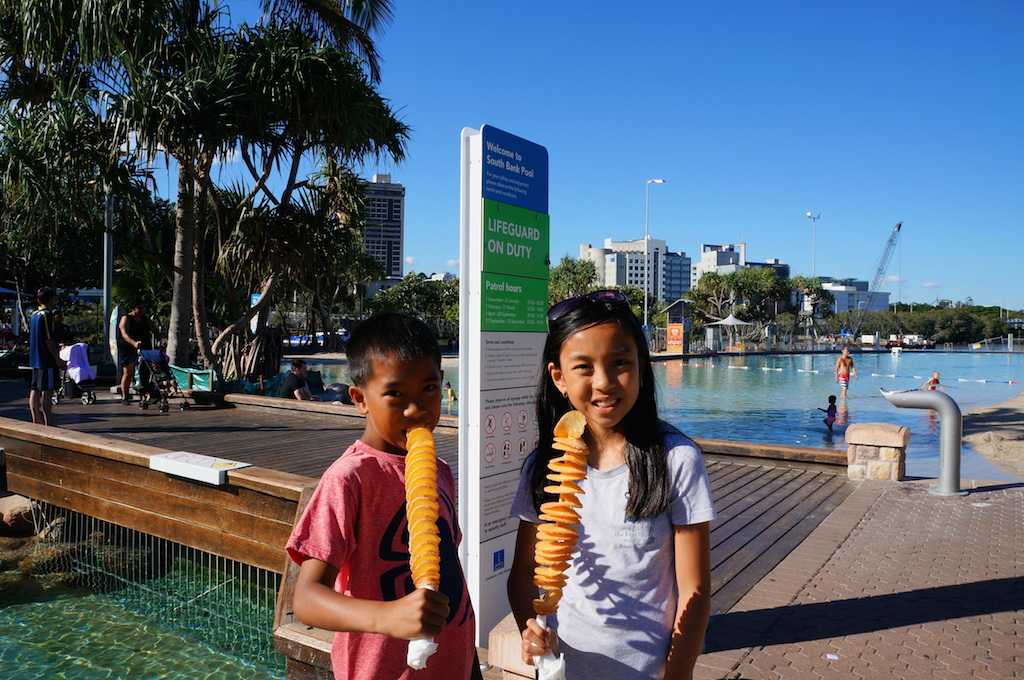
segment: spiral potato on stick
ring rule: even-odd
[[[407,432],[406,479],[406,509],[409,534],[410,563],[413,582],[417,588],[427,587],[436,590],[440,582],[440,540],[437,524],[439,510],[437,488],[437,459],[435,446],[431,432],[425,428],[417,428]]]
[[[555,426],[553,448],[563,454],[549,461],[547,479],[554,484],[545,487],[545,491],[558,496],[558,500],[542,504],[539,517],[544,523],[537,528],[538,541],[535,550],[536,567],[533,582],[546,592],[543,597],[533,601],[534,611],[543,617],[555,612],[567,579],[566,573],[579,536],[574,526],[579,523],[580,517],[576,509],[582,506],[576,495],[584,493],[577,482],[586,477],[586,464],[588,448],[581,438],[586,426],[586,420],[582,413],[574,410],[563,415]]]
[[[420,427],[407,432],[406,476],[406,511],[409,536],[410,566],[415,587],[437,591],[440,583],[440,538],[437,523],[439,509],[437,486],[437,456],[433,438],[430,430]],[[416,670],[425,668],[428,659],[437,649],[438,644],[428,637],[410,640],[407,652],[407,665]]]

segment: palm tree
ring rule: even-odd
[[[263,8],[271,21],[294,25],[308,35],[321,41],[330,42],[338,48],[354,51],[364,58],[373,83],[380,80],[380,58],[372,41],[371,33],[384,27],[392,18],[391,0],[262,0]]]
[[[374,91],[358,63],[336,47],[315,42],[298,27],[272,22],[229,35],[216,30],[211,18],[201,16],[202,31],[168,32],[169,53],[146,54],[128,65],[133,96],[126,98],[125,118],[141,137],[169,152],[179,164],[179,226],[176,247],[169,353],[174,361],[187,349],[187,310],[190,304],[198,326],[202,326],[196,297],[188,295],[195,275],[188,266],[193,248],[197,214],[189,209],[197,193],[210,201],[216,219],[217,243],[223,245],[258,195],[279,207],[291,204],[294,192],[307,183],[297,175],[304,160],[319,157],[322,167],[329,168],[369,155],[386,155],[397,161],[403,156],[407,127],[396,119],[387,103]],[[228,204],[211,176],[212,163],[237,148],[250,173],[251,183],[239,201]],[[286,179],[276,196],[268,186],[275,169],[287,167]],[[259,313],[278,277],[272,276],[263,281],[261,301],[249,314]]]
[[[0,11],[11,29],[1,57],[16,65],[9,93],[46,90],[37,83],[86,82],[80,96],[94,112],[92,126],[106,142],[107,162],[97,164],[99,176],[108,181],[123,165],[114,161],[127,154],[133,161],[129,169],[165,153],[177,161],[179,175],[168,352],[175,363],[185,363],[190,318],[195,318],[200,333],[202,298],[196,294],[195,281],[202,280],[203,257],[196,258],[196,235],[214,229],[218,247],[226,242],[258,195],[279,206],[291,204],[294,193],[307,183],[297,175],[304,159],[342,168],[369,153],[401,159],[408,131],[370,85],[378,64],[367,31],[390,13],[387,2],[266,2],[268,20],[260,27],[231,30],[219,10],[200,0],[60,3],[55,15],[52,3],[23,0],[4,3]],[[229,203],[212,175],[213,163],[239,151],[252,176],[239,201]],[[287,168],[283,185],[276,196],[269,191],[270,177],[280,167]],[[351,44],[363,52],[370,75],[340,47]],[[207,224],[206,201],[213,205],[214,225]],[[62,164],[50,154],[42,157],[55,168]],[[55,99],[40,95],[43,107],[55,105]],[[284,25],[289,16],[299,19],[295,26]]]

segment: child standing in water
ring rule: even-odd
[[[931,379],[930,379],[919,389],[926,390],[939,390],[944,391],[944,389],[941,385],[939,379],[940,374],[938,371],[934,371]]]
[[[443,384],[443,389],[447,398],[448,402],[447,409],[449,413],[451,412],[454,404],[457,400],[457,396],[455,391],[452,387],[450,381],[446,380]]]
[[[543,355],[544,377],[536,400],[541,443],[526,462],[511,513],[520,520],[514,561],[508,584],[510,604],[522,634],[522,655],[527,664],[536,655],[563,652],[569,679],[688,678],[702,647],[710,610],[710,521],[716,517],[702,455],[692,441],[658,418],[652,364],[642,328],[620,291],[599,291],[558,303],[548,313],[549,332]],[[534,617],[531,600],[539,595],[533,581],[540,504],[555,498],[544,492],[548,461],[561,453],[551,448],[554,425],[563,414],[575,408],[584,414],[588,425],[582,437],[588,447],[586,477],[581,482],[579,537],[557,613],[547,617],[551,629],[542,629]]]
[[[836,420],[837,412],[836,397],[832,394],[828,399],[828,407],[825,409],[818,408],[818,410],[825,412],[827,416],[822,420],[827,426],[830,433],[833,431],[833,425]]]

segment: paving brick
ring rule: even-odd
[[[906,483],[864,482],[817,529],[737,606],[772,603],[775,622],[760,640],[764,646],[743,651],[727,678],[905,678],[1024,678],[1024,573],[1024,486],[985,488],[966,497],[940,497],[927,492],[935,481]],[[720,670],[721,663],[709,661],[707,670]],[[979,508],[971,504],[983,498],[988,507]]]

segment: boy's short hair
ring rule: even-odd
[[[38,290],[37,295],[37,300],[41,303],[45,304],[49,304],[53,300],[54,296],[54,292],[51,288],[47,286],[43,286]]]
[[[372,361],[392,358],[407,362],[430,357],[441,367],[441,352],[434,333],[423,321],[405,314],[394,312],[384,312],[375,315],[359,324],[352,332],[346,347],[350,378],[356,386],[364,386],[372,378]]]
[[[291,370],[294,371],[300,369],[307,364],[305,360],[296,358],[291,361]]]

